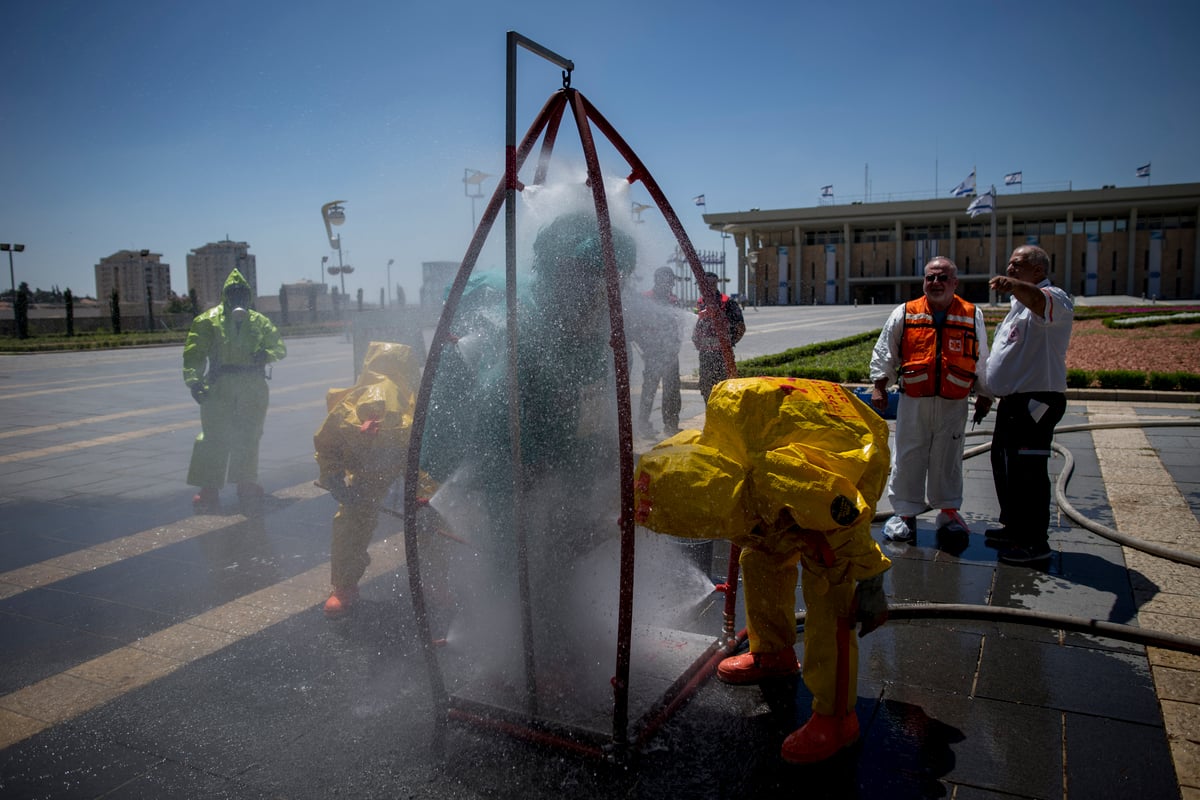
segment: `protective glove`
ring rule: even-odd
[[[198,404],[202,404],[208,395],[208,387],[202,382],[197,382],[190,385],[189,389],[193,398]]]
[[[322,475],[319,482],[324,487],[328,490],[335,500],[344,505],[351,503],[354,499],[354,494],[352,489],[346,485],[344,473]]]
[[[270,361],[268,352],[264,350],[260,350],[255,352],[252,358],[254,366],[265,366]]]
[[[883,587],[883,574],[858,582],[855,592],[854,604],[855,612],[855,621],[860,625],[858,634],[860,638],[866,635],[882,625],[888,619],[888,606]]]

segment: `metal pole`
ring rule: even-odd
[[[344,275],[344,267],[342,261],[342,251],[340,245],[340,234],[338,240],[339,270],[341,285],[341,293],[344,299],[345,292]]]
[[[510,443],[513,468],[512,503],[511,508],[518,553],[518,583],[522,600],[521,614],[527,700],[527,709],[532,715],[538,711],[535,659],[524,524],[522,520],[523,472],[521,458],[521,430],[517,389],[519,377],[518,367],[516,268],[516,192],[518,181],[516,132],[517,47],[521,46],[569,72],[574,70],[573,63],[514,31],[508,31],[506,35],[505,205],[505,253],[508,390]]]

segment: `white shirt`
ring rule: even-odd
[[[986,369],[988,386],[995,395],[1001,397],[1017,393],[1066,391],[1066,359],[1073,319],[1073,300],[1065,291],[1044,280],[1037,285],[1046,298],[1043,315],[1037,316],[1014,296],[1008,314],[996,331]]]

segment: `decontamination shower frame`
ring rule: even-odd
[[[569,85],[573,62],[511,30],[506,41],[506,134],[504,179],[490,198],[451,287],[429,350],[414,410],[404,487],[404,541],[413,606],[419,635],[423,641],[436,715],[435,744],[439,746],[449,719],[495,728],[523,738],[582,753],[604,757],[620,756],[630,749],[629,686],[633,622],[634,526],[634,477],[629,368],[609,206],[590,125],[597,127],[631,168],[628,183],[641,181],[664,217],[702,290],[707,309],[720,308],[718,288],[704,279],[700,260],[675,212],[646,167],[616,130],[583,95]],[[527,713],[520,715],[494,708],[454,706],[438,660],[421,578],[417,515],[426,498],[418,498],[421,448],[433,383],[444,347],[452,341],[451,324],[471,273],[502,206],[505,211],[505,239],[508,403],[513,481],[511,493],[514,512],[521,508],[520,426],[517,379],[516,192],[524,188],[517,175],[544,131],[533,185],[545,182],[561,119],[569,104],[576,122],[598,223],[608,302],[618,417],[620,498],[620,579],[611,740],[599,743],[594,732],[558,726],[538,717],[526,535],[519,512],[514,514]],[[633,745],[643,745],[712,673],[717,661],[738,649],[742,635],[734,633],[739,548],[731,544],[727,582],[715,588],[726,594],[722,630],[713,642],[638,721]],[[552,94],[518,146],[516,139],[516,55],[519,46],[562,68],[563,87]],[[737,375],[727,326],[715,325],[728,376]]]

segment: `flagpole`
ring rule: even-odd
[[[992,196],[991,231],[990,256],[990,274],[993,275],[997,274],[996,252],[997,222],[997,199],[994,186],[991,188]]]

